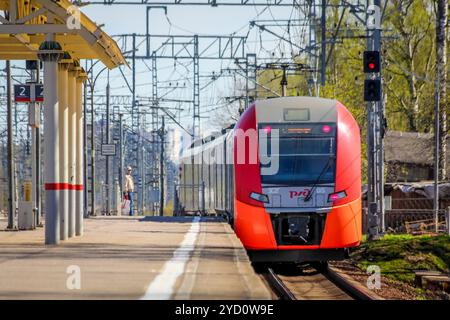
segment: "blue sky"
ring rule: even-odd
[[[218,7],[200,6],[168,6],[168,16],[172,23],[194,33],[203,34],[228,34],[235,31],[241,27],[248,25],[248,21],[255,17],[259,12],[263,11],[265,7],[225,6]],[[91,19],[100,24],[105,23],[104,30],[110,34],[138,32],[145,33],[145,6],[125,6],[121,5],[113,6],[91,5],[81,8]],[[169,26],[162,10],[153,9],[150,14],[151,22],[151,30],[160,34],[166,34],[170,32]],[[274,16],[278,18],[284,18],[291,12],[291,8],[280,8],[272,7],[271,10]],[[261,18],[271,18],[270,12],[266,9]],[[171,33],[187,33],[174,27]]]
[[[246,45],[246,53],[256,53],[258,58],[269,57],[280,57],[280,52],[284,52],[286,56],[290,56],[290,46],[267,33],[249,27],[249,21],[256,19],[270,20],[274,18],[281,19],[298,19],[303,15],[299,10],[288,7],[221,6],[215,8],[207,6],[167,6],[168,10],[166,17],[163,10],[150,10],[150,32],[155,34],[216,35],[229,35],[234,32],[238,35],[244,36],[248,34]],[[222,68],[236,68],[232,60],[200,60],[200,85],[202,89],[200,93],[201,109],[201,130],[204,135],[218,129],[229,121],[231,116],[237,109],[238,105],[226,105],[223,97],[243,94],[235,89],[244,87],[245,79],[239,76],[231,77],[223,77],[213,82],[210,76],[213,71],[218,72]],[[115,5],[117,6],[90,5],[82,7],[82,11],[98,24],[103,25],[102,29],[111,35],[127,33],[145,34],[145,15],[146,9],[144,5],[134,6]],[[167,98],[185,100],[192,100],[192,81],[193,77],[192,60],[179,61],[176,65],[172,59],[158,60],[158,81],[163,82],[163,86],[174,85],[178,83],[179,88],[170,90],[160,89],[159,93]],[[137,96],[151,97],[151,73],[148,67],[152,64],[147,60],[147,66],[141,60],[137,64]],[[111,95],[129,95],[130,92],[118,69],[113,69],[110,74]],[[171,104],[166,103],[161,106],[184,109],[176,115],[179,121],[187,128],[191,127],[192,121],[192,107],[191,103]],[[105,94],[107,73],[103,72],[99,77],[95,89],[95,94]],[[14,61],[13,66],[13,71],[17,80],[23,80],[25,73],[21,69],[24,62]],[[299,36],[305,30],[292,29],[292,39],[298,42]],[[273,31],[286,36],[286,28],[272,27]],[[124,68],[123,72],[131,83],[131,70]],[[26,110],[20,110],[24,112],[19,118],[25,122]],[[98,63],[97,72],[103,67]],[[147,117],[148,124],[151,118]],[[140,50],[145,50],[143,45]],[[99,105],[96,110],[100,111]]]
[[[297,19],[302,15],[299,10],[288,7],[279,8],[275,7],[231,6],[220,6],[215,8],[207,6],[168,6],[167,18],[162,10],[152,10],[150,15],[151,21],[150,25],[151,33],[162,34],[172,34],[227,35],[237,31],[237,35],[248,35],[246,46],[246,53],[256,53],[259,58],[271,56],[280,56],[280,52],[284,52],[289,56],[289,45],[271,36],[266,32],[260,33],[255,27],[249,31],[249,21],[256,19]],[[218,129],[229,120],[231,115],[237,108],[237,104],[229,106],[224,103],[223,97],[242,93],[236,92],[235,88],[242,88],[244,84],[244,78],[238,76],[221,78],[212,82],[210,76],[212,71],[218,72],[222,68],[230,67],[235,68],[232,61],[201,60],[200,67],[200,87],[203,88],[200,93],[201,107],[201,127],[203,134],[208,134],[212,131]],[[102,29],[111,35],[127,33],[145,33],[145,6],[122,6],[89,5],[82,7],[82,11],[98,24],[103,25]],[[160,90],[161,95],[167,94],[166,98],[192,100],[192,82],[193,74],[191,61],[181,61],[175,66],[173,60],[158,60],[158,80],[164,82],[165,85],[178,82],[180,87],[169,94],[164,88]],[[137,96],[151,96],[151,73],[145,64],[140,61],[137,65]],[[110,83],[113,95],[130,94],[119,70],[115,69],[110,72]],[[176,104],[162,104],[167,107],[175,107],[183,109],[177,116],[179,121],[188,129],[192,123],[192,107],[190,103]],[[23,70],[24,62],[20,61],[13,61],[14,80],[22,81],[28,77]],[[105,94],[107,73],[105,72],[99,76],[95,90],[96,94]],[[18,108],[19,114],[18,118],[24,129],[26,122],[26,109]],[[5,112],[0,112],[0,135],[3,131],[6,122],[4,118]],[[122,69],[130,82],[131,80],[131,69]],[[286,29],[274,27],[274,31],[286,35]],[[298,39],[300,29],[292,30],[293,38]],[[21,130],[19,134],[21,139],[28,139],[25,135],[26,130]],[[3,103],[0,111],[7,107]],[[101,108],[97,105],[96,110],[100,112]],[[102,67],[99,63],[97,71]],[[4,88],[4,78],[1,83]],[[151,119],[147,117],[147,124]],[[146,63],[151,66],[150,61]]]
[[[215,8],[207,6],[168,6],[168,12],[166,17],[163,10],[155,9],[150,11],[150,33],[157,34],[174,34],[227,35],[237,31],[237,35],[246,35],[249,31],[249,21],[255,19],[282,19],[295,18],[299,16],[298,10],[287,8],[243,6],[220,6]],[[201,109],[204,114],[201,125],[203,131],[207,132],[217,128],[217,118],[229,117],[230,109],[223,105],[223,101],[220,97],[233,95],[235,86],[243,83],[244,79],[227,77],[213,82],[206,76],[213,71],[217,71],[228,66],[235,67],[231,61],[201,60],[200,65],[200,87],[205,87],[201,92]],[[111,35],[127,33],[145,34],[145,6],[117,6],[88,5],[81,10],[98,24],[104,24],[103,30]],[[192,64],[188,61],[180,61],[185,67],[181,65],[174,65],[173,60],[164,59],[158,61],[158,81],[173,84],[179,81],[179,86],[184,86],[184,89],[176,89],[165,97],[176,99],[191,99],[192,93]],[[253,27],[249,35],[247,46],[247,53],[257,53],[259,57],[271,55],[279,56],[280,51],[289,51],[288,46],[265,32],[261,33]],[[151,64],[148,60],[146,65],[142,62],[137,62],[137,96],[151,96],[151,74],[148,68]],[[117,69],[110,72],[110,82],[113,94],[129,94],[129,90]],[[179,114],[179,120],[186,126],[191,125],[191,106],[187,104],[177,106],[185,110]],[[104,93],[106,73],[100,76],[96,92],[100,94]],[[286,31],[276,27],[272,29],[282,34]],[[131,70],[124,70],[125,74],[131,79]],[[164,89],[160,89],[160,93],[165,95]],[[261,48],[261,40],[265,41]],[[222,104],[217,105],[221,100]]]

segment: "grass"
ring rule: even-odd
[[[361,246],[350,255],[357,263],[360,268],[364,270],[370,265],[377,265],[380,267],[382,274],[390,278],[411,284],[413,284],[414,278],[414,270],[424,270],[449,272],[450,266],[450,236],[445,235],[435,236],[390,235],[386,235],[378,240],[369,242],[364,239]]]

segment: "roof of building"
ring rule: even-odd
[[[387,131],[385,138],[385,161],[390,162],[406,163],[410,164],[425,165],[433,165],[434,161],[434,135],[432,134],[411,132]],[[450,166],[450,138],[447,142],[447,160]]]

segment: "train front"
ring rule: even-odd
[[[335,100],[307,97],[284,97],[258,101],[245,111],[235,128],[234,142],[235,194],[234,226],[236,233],[248,250],[253,261],[293,262],[338,260],[344,258],[348,248],[359,245],[361,238],[361,185],[360,132],[357,123],[345,106]]]

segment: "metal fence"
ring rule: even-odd
[[[405,198],[392,198],[388,201],[389,209],[394,210],[401,210],[405,209],[412,210],[433,210],[433,199],[427,198],[411,197]],[[444,210],[450,206],[450,198],[439,198],[439,208]]]
[[[407,228],[413,225],[423,227],[428,226],[431,232],[435,230],[435,212],[433,208],[434,199],[415,194],[407,194],[400,192],[391,192],[391,195],[385,197],[385,231],[392,232],[402,233],[411,231]],[[449,222],[448,215],[448,211],[450,207],[450,198],[440,198],[438,216],[440,231],[448,233],[448,226]],[[362,225],[362,230],[364,234],[367,229],[367,203],[364,199],[363,204]],[[377,225],[381,226],[381,217],[378,217],[380,221]]]
[[[393,209],[385,211],[385,228],[387,232],[405,233],[410,232],[412,227],[416,226],[417,229],[424,228],[424,231],[428,230],[430,225],[432,225],[434,231],[435,211],[431,209]],[[438,213],[439,227],[439,231],[448,233],[450,208],[445,209],[440,209]],[[367,209],[365,208],[362,214],[362,230],[364,234],[367,229]]]

